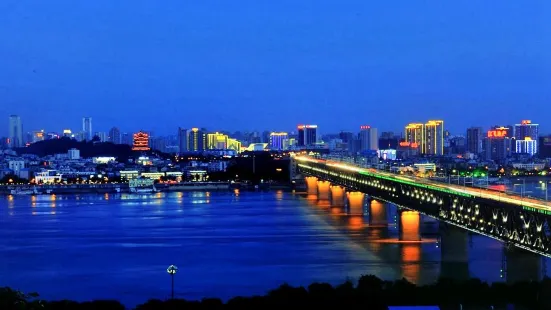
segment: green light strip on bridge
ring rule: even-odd
[[[402,180],[384,176],[371,173],[370,172],[360,171],[359,173],[363,175],[367,175],[368,176],[391,181],[409,185],[428,189],[447,193],[466,197],[471,197],[473,196],[467,194],[434,186],[421,184],[410,181]]]
[[[528,211],[540,213],[548,215],[551,215],[551,211],[539,209],[525,206],[523,206],[523,209]]]

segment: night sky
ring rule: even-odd
[[[316,123],[324,133],[358,129],[363,123],[385,130],[401,131],[407,122],[442,118],[452,133],[464,134],[464,128],[474,125],[512,124],[526,118],[541,124],[543,133],[551,132],[551,5],[548,1],[377,1],[279,0],[275,1],[183,0],[147,1],[1,0],[0,5],[0,135],[7,135],[9,114],[17,114],[22,117],[25,130],[59,131],[64,128],[79,129],[83,115],[93,117],[94,131],[106,131],[114,125],[129,131],[142,129],[164,134],[175,134],[177,127],[205,127],[211,130],[293,130],[298,123]]]

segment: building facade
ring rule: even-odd
[[[150,150],[149,143],[149,134],[145,132],[141,131],[139,132],[134,134],[133,137],[133,145],[132,150],[137,151],[146,151]]]
[[[192,129],[188,131],[188,151],[193,151],[195,152],[200,151],[205,151],[206,141],[205,133],[198,128],[192,128]]]
[[[113,143],[114,144],[120,144],[122,143],[122,139],[120,130],[116,127],[112,127],[109,132],[109,142]]]
[[[298,147],[313,146],[317,141],[317,125],[299,125],[297,126],[298,132]]]
[[[285,149],[284,142],[289,137],[288,133],[284,132],[271,132],[269,136],[269,145],[270,149],[275,150],[283,150]]]
[[[480,127],[471,127],[467,129],[466,140],[466,148],[467,152],[479,155],[483,151],[482,144],[484,134],[483,133],[483,129]]]
[[[23,131],[21,119],[18,115],[11,115],[9,118],[9,132],[8,143],[9,147],[14,148],[24,147],[23,135]]]
[[[378,149],[378,134],[377,129],[367,125],[361,125],[360,128],[359,136],[360,142],[360,150],[361,152],[370,151],[377,151]]]
[[[425,124],[424,135],[424,154],[440,156],[444,155],[444,122],[441,120],[430,120]]]
[[[409,147],[418,149],[419,153],[424,153],[424,124],[420,123],[409,123],[405,128],[405,140],[406,144],[403,144],[404,147],[407,143],[408,148]]]
[[[82,121],[82,131],[84,134],[84,140],[90,141],[93,137],[92,128],[92,118],[90,117],[84,117]]]

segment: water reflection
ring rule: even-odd
[[[283,200],[283,190],[278,190],[277,189],[276,194],[275,196],[276,200],[280,201]]]
[[[420,244],[401,244],[402,269],[403,277],[409,281],[413,283],[419,283],[420,273],[421,248]]]

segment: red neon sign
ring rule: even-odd
[[[366,125],[363,125],[359,128],[364,129],[370,129],[370,126]]]
[[[490,138],[494,138],[503,137],[507,136],[507,131],[505,130],[490,130],[489,132],[488,130],[487,136]]]

